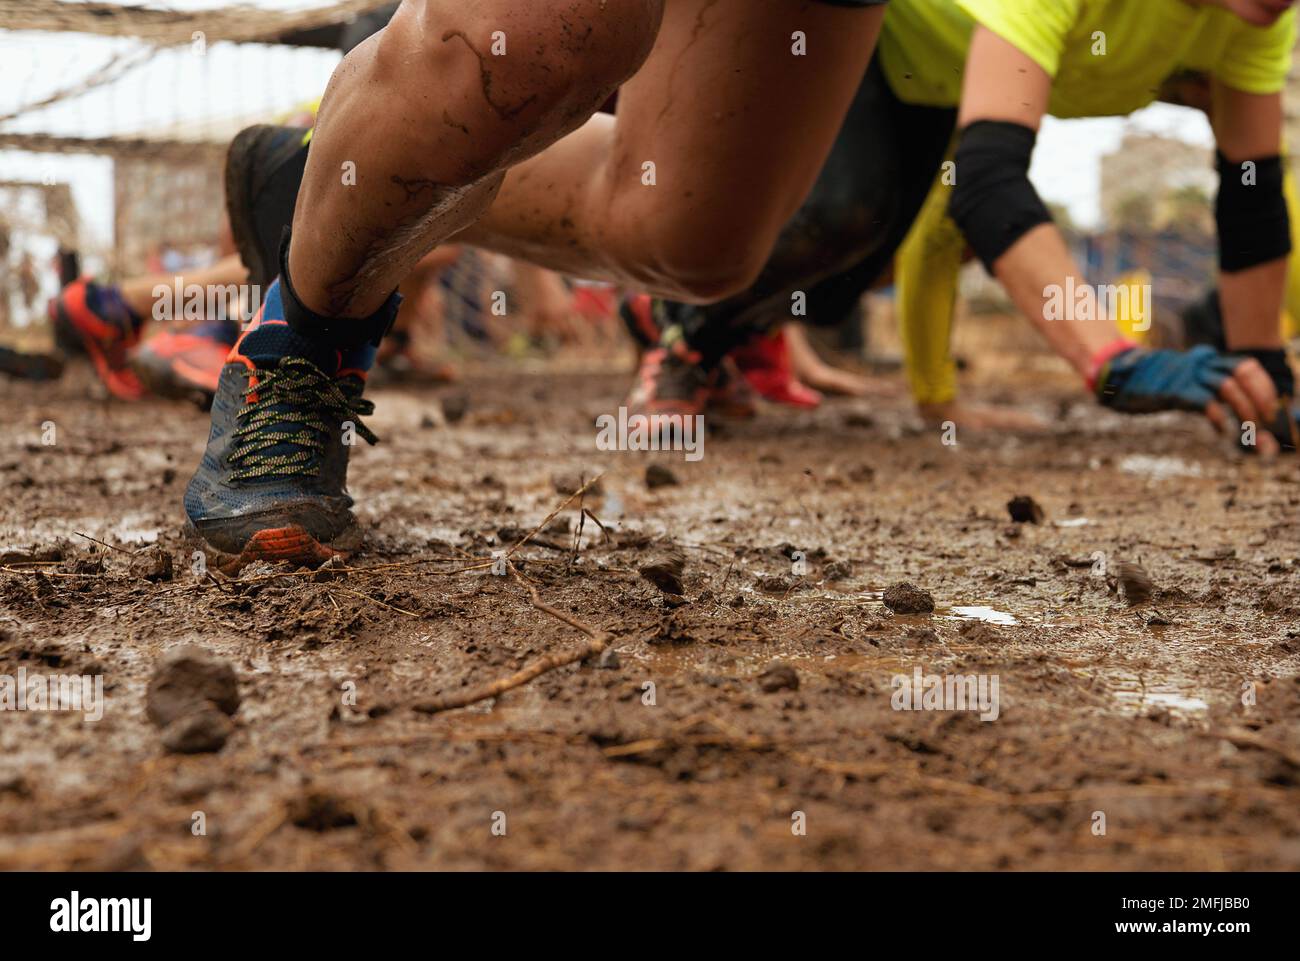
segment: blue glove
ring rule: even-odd
[[[1204,411],[1208,404],[1217,399],[1219,389],[1244,358],[1225,355],[1208,346],[1201,345],[1185,352],[1165,349],[1159,350],[1131,348],[1116,355],[1102,369],[1096,381],[1096,395],[1103,405],[1124,413],[1145,413],[1166,410]]]

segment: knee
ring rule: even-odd
[[[628,253],[629,273],[643,273],[648,287],[663,295],[686,303],[701,304],[713,303],[745,292],[755,283],[768,259],[771,246],[762,238],[736,230],[732,225],[711,223],[705,218],[663,219],[650,230],[641,234],[634,250]]]
[[[642,65],[657,36],[664,0],[559,0],[518,4],[517,0],[491,0],[469,5],[460,0],[408,0],[392,22],[407,35],[391,52],[395,58],[409,52],[412,41],[418,48],[417,62],[425,75],[445,84],[447,76],[462,76],[467,56],[483,102],[500,121],[525,123],[558,117],[581,122]]]
[[[839,273],[875,255],[890,234],[897,216],[896,204],[879,198],[840,198],[811,199],[784,225],[757,205],[731,219],[720,219],[695,208],[668,212],[661,208],[632,224],[633,244],[624,254],[625,263],[639,263],[646,274],[647,286],[690,303],[712,303],[747,291],[763,274],[782,285],[807,288],[829,273]]]

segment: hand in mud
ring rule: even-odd
[[[945,422],[953,422],[959,429],[977,432],[988,431],[1036,432],[1045,431],[1049,426],[1046,420],[1026,411],[1010,406],[970,404],[953,401],[944,403],[918,404],[918,410],[927,425],[940,428]]]
[[[1223,354],[1208,346],[1199,346],[1189,351],[1130,349],[1113,357],[1097,379],[1096,392],[1101,403],[1124,413],[1145,413],[1166,410],[1183,410],[1203,412],[1220,432],[1228,428],[1227,404],[1239,421],[1265,426],[1274,421],[1278,407],[1278,397],[1272,381],[1257,360]],[[1277,440],[1266,430],[1260,430],[1257,439],[1258,453],[1270,455],[1278,453]]]

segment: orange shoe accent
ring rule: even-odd
[[[301,526],[291,525],[283,528],[268,529],[256,532],[249,540],[241,553],[236,559],[220,566],[223,573],[234,574],[248,564],[258,560],[273,563],[287,562],[299,566],[314,568],[337,555],[346,559],[349,553],[328,548],[322,545]]]

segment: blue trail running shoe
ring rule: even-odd
[[[362,398],[366,375],[374,359],[375,346],[341,349],[297,333],[286,321],[280,280],[276,280],[267,291],[260,311],[232,349],[220,374],[211,410],[211,429],[206,451],[184,497],[188,531],[216,567],[231,575],[255,559],[314,567],[336,554],[346,557],[360,546],[361,534],[351,511],[354,502],[346,490],[349,449],[358,437],[374,445],[378,439],[359,419],[373,412],[373,404]]]

